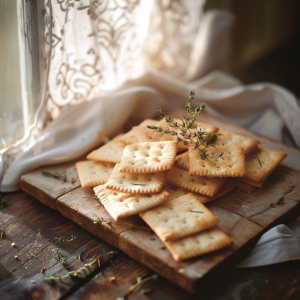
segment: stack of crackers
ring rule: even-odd
[[[228,193],[236,187],[249,193],[262,186],[266,179],[284,158],[286,154],[265,149],[258,145],[258,141],[206,124],[201,124],[201,129],[209,133],[222,133],[213,143],[214,147],[209,147],[208,160],[202,160],[198,152],[193,145],[178,143],[177,136],[151,130],[147,126],[155,126],[167,128],[168,123],[164,120],[158,121],[148,119],[127,133],[119,135],[103,146],[89,154],[86,161],[76,163],[77,170],[82,187],[93,187],[96,195],[112,218],[116,220],[138,214],[146,222],[162,241],[176,261],[182,260],[221,249],[230,245],[232,241],[217,225],[219,219],[203,205]],[[223,153],[222,157],[214,154]]]

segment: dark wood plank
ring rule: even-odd
[[[136,283],[136,277],[146,277],[150,273],[149,269],[148,269],[127,256],[123,255],[117,259],[107,268],[102,272],[96,275],[91,281],[87,283],[79,289],[69,297],[66,299],[71,300],[79,299],[90,300],[96,299],[115,300],[119,297],[125,297],[132,293],[131,286]],[[111,280],[112,277],[115,280]]]
[[[46,298],[42,299],[58,299],[66,295],[86,282],[86,280],[93,276],[107,266],[110,260],[114,260],[117,256],[108,253],[117,249],[91,234],[73,222],[63,217],[60,213],[49,208],[25,193],[21,192],[6,195],[5,198],[10,200],[8,207],[0,210],[0,227],[5,229],[6,235],[0,241],[0,279],[2,283],[0,290],[0,299],[11,299],[20,298],[27,294],[28,299],[38,298],[39,294]],[[50,281],[45,280],[45,277],[52,276],[56,277],[65,275],[70,271],[78,269],[89,263],[94,256],[100,256],[100,260],[102,267],[98,268],[97,263],[78,278],[73,279],[69,278],[54,283]],[[57,247],[64,256],[70,267],[71,268],[67,270],[59,263],[53,250]],[[69,239],[75,235],[77,238],[69,242],[61,242],[53,238],[61,235]],[[45,266],[45,270],[42,275],[40,271]],[[15,247],[10,246],[12,242],[16,243]],[[13,259],[16,254],[19,259]],[[81,254],[81,260],[78,259]]]

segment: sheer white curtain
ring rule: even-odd
[[[223,72],[217,71],[209,72],[214,69],[224,69],[228,47],[228,36],[234,17],[226,11],[209,11],[203,15],[204,0],[166,0],[162,1],[134,0],[45,0],[45,43],[44,56],[48,77],[44,94],[33,124],[20,142],[1,152],[0,168],[1,172],[0,191],[13,191],[19,189],[19,180],[21,175],[42,165],[64,162],[79,157],[101,143],[96,131],[100,131],[107,135],[112,135],[117,132],[130,116],[137,116],[141,118],[152,117],[158,108],[173,109],[183,105],[190,89],[195,89],[196,95],[195,102],[207,101],[209,112],[242,125],[278,140],[283,140],[281,129],[285,123],[291,132],[298,146],[300,146],[300,111],[294,96],[283,88],[270,84],[260,84],[244,86],[236,79]]]

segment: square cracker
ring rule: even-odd
[[[236,187],[232,183],[227,180],[213,197],[204,196],[197,193],[193,193],[193,194],[198,200],[199,201],[204,204],[215,200],[219,198],[233,190]],[[166,202],[175,199],[184,195],[190,193],[190,191],[184,188],[180,188],[175,186],[173,186],[168,183],[164,184],[164,189],[171,195],[164,201]]]
[[[111,163],[104,162],[86,161],[76,162],[76,167],[81,185],[84,188],[90,187],[94,187],[107,182],[111,174],[115,164]]]
[[[184,152],[186,153],[183,153],[177,156],[174,163],[175,165],[182,169],[189,171],[189,152]]]
[[[169,201],[149,210],[139,214],[142,219],[146,222],[162,241],[166,241],[179,239],[188,236],[215,226],[220,220],[200,202],[198,200],[192,193],[190,193],[170,201]]]
[[[121,134],[117,136],[112,140],[98,149],[93,151],[89,154],[88,153],[87,159],[97,161],[103,161],[107,162],[116,163],[120,162],[123,155],[123,152],[126,146],[127,145],[119,141],[122,137],[123,135]]]
[[[232,240],[217,226],[191,236],[186,237],[179,240],[163,242],[175,261],[181,261],[187,259],[219,250],[227,247],[232,244]]]
[[[128,145],[125,148],[123,156],[120,165],[119,172],[124,173],[152,173],[161,171],[165,171],[171,169],[175,159],[177,150],[178,141],[166,141],[168,142],[163,142],[143,143]]]
[[[126,145],[138,143],[139,142],[136,137],[134,132],[132,128],[130,131],[126,133],[122,136],[120,137],[119,142],[126,144]]]
[[[228,179],[229,183],[230,182],[238,188],[238,189],[248,192],[249,194],[253,192],[257,187],[254,186],[244,182],[242,182],[236,179],[232,178]]]
[[[266,149],[260,146],[259,145],[257,151],[253,153],[246,158],[246,166],[247,176],[243,177],[241,181],[248,183],[252,182],[255,184],[261,184],[281,162],[287,155],[287,154]],[[261,167],[260,165],[261,162]]]
[[[150,173],[132,174],[134,173],[123,173],[117,172],[121,164],[116,164],[108,181],[105,185],[106,188],[121,191],[127,193],[137,193],[142,194],[155,193],[159,193],[163,188],[163,187],[167,173],[167,171],[162,172]]]
[[[107,211],[112,217],[115,221],[116,220],[134,215],[149,209],[162,203],[169,195],[169,193],[163,190],[160,193],[151,195],[152,194],[143,195],[145,194],[129,194],[107,189],[102,185],[101,186],[95,187],[94,190],[95,193],[102,203]]]
[[[190,191],[194,192],[211,197],[213,197],[218,191],[228,178],[211,178],[195,176],[190,176],[188,171],[179,168],[174,166],[169,172],[166,179],[167,182],[176,186],[184,188]]]
[[[228,145],[226,146],[221,146],[209,147],[208,152],[209,156],[208,157],[209,161],[207,160],[202,160],[198,151],[192,146],[189,147],[189,174],[195,176],[223,177],[243,177],[247,175],[246,172],[245,160],[244,151],[242,147],[233,147]],[[212,153],[218,153],[216,154],[224,153],[223,158],[218,158]]]
[[[243,148],[245,156],[246,156],[256,148],[259,142],[253,139],[231,132],[228,131],[220,128],[218,132],[219,133],[223,134],[222,136],[218,136],[217,140],[213,142],[213,145],[225,146],[227,145],[231,147],[239,146]]]

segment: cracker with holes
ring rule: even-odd
[[[166,171],[171,169],[175,159],[177,150],[178,141],[169,141],[165,142],[141,143],[126,146],[124,152],[119,168],[119,172],[124,173],[152,173],[157,172]]]
[[[235,187],[232,183],[227,180],[213,197],[204,196],[197,193],[193,193],[193,194],[198,200],[199,201],[204,204],[215,200],[219,198],[232,191]],[[171,195],[164,201],[166,202],[175,199],[184,195],[190,193],[190,191],[184,188],[180,188],[175,186],[173,186],[168,183],[164,184],[164,189]]]
[[[258,150],[250,155],[246,159],[246,164],[247,176],[239,180],[244,182],[249,183],[256,186],[261,187],[265,180],[281,162],[285,158],[287,154],[286,153],[278,152],[266,149],[258,145]]]
[[[115,164],[113,163],[102,162],[88,161],[81,161],[83,162],[79,162],[75,163],[78,174],[81,185],[84,188],[90,187],[94,187],[107,182],[111,174]]]
[[[136,137],[134,133],[133,129],[131,130],[123,135],[123,136],[120,137],[119,142],[126,144],[126,145],[138,143],[139,142]]]
[[[257,187],[254,186],[244,182],[242,182],[236,179],[232,178],[228,179],[228,181],[229,181],[239,189],[249,193],[249,194],[253,192]]]
[[[112,217],[116,221],[122,218],[128,217],[149,209],[162,203],[169,195],[169,193],[163,190],[159,193],[155,194],[132,194],[106,189],[102,184],[101,186],[95,187],[94,190],[95,193],[107,211]]]
[[[211,197],[213,197],[218,191],[228,178],[211,178],[195,176],[190,176],[188,171],[179,168],[174,166],[169,172],[166,179],[167,182],[176,186],[184,188],[190,191],[194,192]]]
[[[184,152],[186,153],[183,153],[177,156],[174,163],[175,165],[182,169],[189,171],[189,152]]]
[[[154,208],[139,214],[142,219],[146,222],[162,241],[166,241],[179,239],[188,236],[215,226],[220,220],[211,212],[191,193],[190,193],[173,200],[166,202]]]
[[[240,135],[233,133],[223,129],[219,129],[218,133],[220,133],[223,135],[219,136],[218,136],[217,140],[213,142],[213,145],[223,146],[227,146],[227,145],[233,148],[236,146],[242,147],[244,150],[245,157],[246,156],[256,149],[259,142],[253,139]]]
[[[217,226],[191,236],[186,237],[178,240],[172,241],[168,241],[164,242],[165,246],[169,251],[175,261],[181,261],[187,259],[219,250],[227,247],[231,245],[233,241],[221,230]]]
[[[134,173],[121,173],[117,170],[120,168],[120,164],[116,164],[110,177],[108,181],[105,185],[106,188],[116,190],[127,193],[137,193],[142,194],[155,193],[159,193],[163,188],[163,187],[167,173],[167,171],[162,172],[150,173],[132,174]]]
[[[115,138],[98,149],[93,151],[89,154],[88,153],[87,159],[97,161],[102,161],[107,162],[116,163],[120,162],[123,155],[123,152],[126,146],[127,145],[121,142],[120,143],[120,138],[122,138],[122,134],[119,135],[115,137]]]
[[[243,177],[247,176],[246,171],[244,151],[242,147],[233,146],[226,146],[221,146],[209,147],[208,154],[208,159],[204,160],[202,159],[198,150],[194,150],[193,146],[189,146],[189,174],[195,176],[222,177]],[[222,157],[218,157],[217,155],[223,154]],[[203,149],[202,145],[199,149]]]

